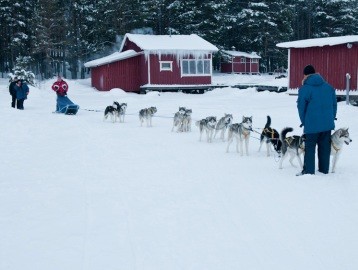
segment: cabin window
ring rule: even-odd
[[[251,63],[258,63],[258,59],[251,59]]]
[[[246,63],[246,58],[245,57],[241,57],[241,61],[239,62],[243,63]]]
[[[209,59],[185,59],[181,61],[181,70],[182,76],[206,76],[211,74],[211,60]]]
[[[160,61],[160,71],[172,71],[172,61]]]

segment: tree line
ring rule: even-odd
[[[260,71],[269,72],[281,67],[287,67],[287,51],[277,48],[276,43],[311,38],[358,34],[358,0],[276,0],[264,1],[224,0],[207,1],[197,0],[0,0],[0,72],[3,76],[26,59],[25,65],[40,79],[49,78],[59,73],[72,79],[85,78],[87,70],[82,66],[87,61],[110,54],[119,49],[124,33],[165,34],[197,34],[221,49],[230,49],[234,47],[238,50],[248,52],[255,51],[261,56]],[[214,56],[215,67],[220,61],[220,54]]]

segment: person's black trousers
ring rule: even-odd
[[[16,95],[11,95],[12,97],[12,101],[11,105],[14,109],[16,105]]]
[[[309,134],[305,134],[306,139],[305,142],[304,165],[304,169],[303,167],[304,174],[315,174],[315,162],[316,144],[318,151],[318,171],[325,174],[329,172],[330,157],[331,145],[331,131],[326,131],[317,133]]]
[[[24,105],[24,100],[26,99],[17,99],[17,109],[23,110],[24,108],[23,103]]]

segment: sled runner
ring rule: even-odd
[[[79,106],[75,104],[66,96],[58,96],[57,98],[56,113],[63,113],[67,115],[74,115],[78,112],[79,108]]]

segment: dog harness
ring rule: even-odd
[[[243,134],[245,139],[249,136],[250,132],[249,130],[244,127],[243,128],[242,134]]]
[[[287,137],[285,140],[289,147],[291,147],[291,144],[294,139],[293,137]],[[299,147],[304,153],[305,150],[303,146],[302,147],[302,142],[301,144],[300,142]]]
[[[273,129],[265,128],[263,131],[267,133],[271,134],[271,139],[275,139],[274,134],[274,130]]]

